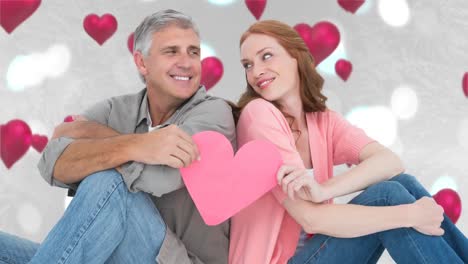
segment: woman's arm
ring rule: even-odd
[[[365,189],[371,185],[388,179],[403,172],[404,168],[403,164],[399,157],[390,150],[377,142],[372,142],[367,145],[360,151],[359,158],[360,163],[351,169],[332,178],[322,184],[324,194],[325,194],[322,201],[314,201],[317,202],[321,202],[332,198],[341,196]]]
[[[443,219],[443,209],[439,206],[430,198],[425,197],[412,204],[380,207],[349,204],[340,205],[332,204],[317,204],[302,200],[294,200],[286,199],[283,203],[283,205],[291,216],[300,224],[307,233],[316,233],[328,235],[341,238],[350,238],[362,236],[392,229],[406,227],[413,227],[418,231],[427,235],[441,235],[445,232],[439,227]]]
[[[300,167],[283,166],[277,173],[278,182],[282,187],[283,191],[292,199],[299,198],[316,203],[320,203],[327,200],[362,190],[374,184],[388,179],[403,172],[404,171],[402,162],[392,151],[376,142],[372,142],[365,146],[360,152],[359,158],[360,162],[358,165],[343,173],[330,179],[322,184],[318,184],[313,177],[304,169]]]

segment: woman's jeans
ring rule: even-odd
[[[397,263],[401,264],[408,263],[414,264],[421,263],[448,263],[452,264],[459,263],[468,263],[468,240],[445,215],[442,227],[446,233],[442,236],[429,236],[418,232],[412,228],[400,228],[354,238],[338,238],[317,234],[307,241],[303,247],[289,260],[288,264],[325,263],[329,264],[338,263],[376,263],[385,248]],[[424,196],[431,196],[414,177],[406,174],[400,174],[387,181],[381,182],[371,186],[349,202],[355,204],[371,206],[389,206],[412,203]]]

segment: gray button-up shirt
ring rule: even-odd
[[[171,167],[160,165],[149,165],[137,162],[128,162],[122,166],[122,176],[129,190],[133,192],[140,191],[150,193],[155,204],[159,210],[168,227],[165,239],[157,260],[160,264],[171,263],[177,264],[190,263],[208,263],[218,264],[227,263],[229,243],[229,220],[217,226],[206,226],[187,191],[183,183],[179,170]],[[236,147],[235,126],[231,108],[224,100],[208,95],[204,87],[202,87],[186,102],[163,124],[174,124],[191,135],[201,131],[210,130],[220,132],[229,139],[235,151]],[[146,88],[138,93],[114,97],[99,103],[82,113],[88,120],[95,121],[112,128],[122,134],[143,133],[148,133],[148,104]],[[43,178],[51,185],[72,188],[76,188],[76,185],[67,185],[53,179],[53,170],[56,162],[61,154],[74,139],[63,137],[50,141],[44,151],[39,162],[38,167]]]

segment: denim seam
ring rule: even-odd
[[[323,250],[327,243],[332,237],[328,237],[321,245],[314,254],[313,254],[303,263],[305,264],[310,263],[315,256],[322,250]]]
[[[417,244],[409,233],[407,229],[405,229],[405,231],[411,242],[416,249],[417,251],[424,263],[428,263],[425,258],[420,249]]]
[[[60,264],[66,263],[66,262],[74,249],[75,249],[78,244],[89,228],[94,222],[101,210],[115,191],[118,187],[120,185],[123,183],[123,180],[119,181],[120,182],[114,183],[111,187],[111,188],[107,193],[105,197],[99,202],[98,201],[98,206],[97,211],[91,214],[91,218],[90,221],[81,226],[73,244],[68,247],[58,262]]]

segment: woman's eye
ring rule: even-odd
[[[264,60],[268,59],[272,57],[272,54],[270,53],[265,53],[264,55],[263,53],[263,58]]]

